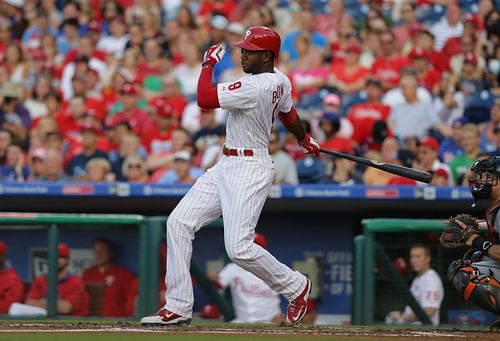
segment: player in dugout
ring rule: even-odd
[[[470,215],[466,214],[460,214],[450,219],[440,238],[440,242],[444,247],[451,248],[468,247],[469,249],[462,259],[453,261],[450,265],[448,271],[448,278],[463,296],[464,300],[469,301],[486,310],[498,316],[500,315],[500,217],[498,213],[500,208],[500,156],[495,156],[478,159],[471,167],[472,177],[469,181],[469,185],[472,195],[476,201],[485,200],[491,200],[491,206],[487,209],[485,221],[479,221]],[[484,222],[488,228],[488,237],[483,237],[479,232],[479,227]],[[493,331],[500,332],[500,317],[489,327]]]
[[[199,106],[206,109],[221,108],[230,110],[226,128],[227,135],[223,151],[223,158],[199,178],[169,216],[167,223],[167,251],[166,305],[155,314],[140,319],[142,327],[190,324],[194,300],[191,279],[189,272],[192,250],[192,242],[197,231],[222,215],[224,222],[224,241],[227,254],[233,262],[263,280],[268,286],[288,299],[289,303],[285,320],[291,324],[300,323],[307,311],[307,302],[311,289],[311,282],[307,277],[280,262],[265,249],[254,243],[255,228],[266,199],[270,193],[274,173],[272,160],[268,150],[270,137],[275,118],[279,117],[285,126],[296,138],[305,153],[319,156],[319,144],[306,133],[291,99],[291,83],[287,76],[273,65],[279,56],[281,38],[276,32],[266,27],[254,26],[247,30],[244,39],[234,44],[242,49],[241,64],[246,76],[235,82],[212,85],[213,69],[223,56],[225,48],[221,45],[215,45],[206,50],[197,87],[197,101]]]
[[[0,315],[5,314],[8,312],[11,305],[16,302],[21,302],[23,298],[23,283],[21,279],[17,273],[13,268],[8,266],[7,259],[7,247],[5,243],[0,240]]]

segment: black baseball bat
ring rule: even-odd
[[[336,151],[320,148],[320,152],[330,155],[347,159],[367,166],[372,167],[397,175],[416,180],[422,182],[426,183],[430,183],[432,179],[432,174],[422,171],[398,165],[389,163],[381,162]]]

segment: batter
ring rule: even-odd
[[[206,109],[221,108],[230,110],[227,125],[227,137],[223,151],[224,157],[201,177],[197,181],[172,212],[167,221],[167,261],[166,286],[166,305],[153,315],[141,319],[141,326],[167,326],[191,323],[194,297],[189,269],[192,253],[192,242],[197,231],[222,215],[224,223],[224,237],[226,252],[234,263],[263,280],[268,286],[288,299],[287,321],[292,324],[300,322],[306,312],[311,283],[306,277],[283,264],[262,247],[254,243],[255,227],[266,199],[270,191],[273,177],[273,163],[268,151],[269,138],[276,116],[280,118],[284,125],[296,138],[306,154],[319,155],[319,145],[312,137],[306,134],[292,102],[290,80],[273,65],[279,56],[281,37],[268,27],[251,27],[246,32],[244,39],[235,44],[242,50],[241,65],[247,75],[235,82],[212,85],[213,66],[223,57],[224,49],[221,45],[215,45],[206,50],[197,88],[197,101],[199,106]]]

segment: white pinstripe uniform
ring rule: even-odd
[[[226,147],[238,150],[238,156],[225,156],[202,176],[197,181],[179,203],[169,217],[167,223],[167,242],[168,248],[166,281],[167,285],[165,308],[181,316],[191,317],[194,298],[189,270],[192,253],[192,242],[198,230],[223,215],[225,247],[228,255],[236,264],[260,278],[272,289],[282,294],[289,300],[295,299],[306,285],[306,277],[281,263],[265,249],[254,243],[255,228],[265,201],[270,191],[274,172],[272,159],[268,153],[268,144],[274,119],[281,112],[289,112],[292,106],[290,81],[282,72],[275,68],[273,73],[264,73],[245,76],[236,82],[218,84],[218,94],[220,107],[230,111],[227,123]],[[243,149],[251,149],[254,156],[243,156]]]

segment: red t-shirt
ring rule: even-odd
[[[397,57],[387,58],[382,57],[376,59],[373,64],[371,70],[371,74],[382,82],[387,83],[395,87],[399,84],[400,76],[401,69],[410,65],[409,61],[406,57],[402,56],[395,56]]]
[[[76,316],[87,316],[88,314],[89,297],[86,291],[81,277],[76,275],[69,274],[67,277],[59,280],[57,289],[58,299],[68,301],[72,306],[72,311],[69,315]],[[48,288],[47,279],[47,274],[36,278],[33,282],[25,300],[35,299],[34,300],[42,299],[46,297]]]
[[[332,74],[339,80],[347,84],[352,84],[358,82],[359,80],[366,79],[368,75],[369,71],[363,67],[359,67],[355,72],[349,73],[346,72],[346,68],[344,63],[339,62],[334,64],[331,70]]]
[[[173,129],[169,130],[165,132],[160,132],[156,126],[147,135],[144,139],[144,145],[147,151],[154,154],[160,153],[171,152],[172,148],[171,137]]]
[[[156,97],[152,98],[149,102],[150,104],[154,102],[157,98],[161,98],[165,101],[165,105],[169,105],[172,109],[172,113],[178,118],[178,122],[181,122],[183,112],[188,103],[188,102],[184,96],[178,95],[179,96],[167,97]]]
[[[433,93],[433,88],[440,80],[440,73],[433,69],[434,68],[429,68],[424,77],[418,77],[419,85],[426,88],[429,92]]]
[[[14,269],[10,268],[5,269],[0,271],[0,314],[7,314],[9,309],[10,305],[15,302],[22,302],[23,296],[23,283],[21,279]]]
[[[351,122],[353,126],[353,134],[352,139],[358,143],[358,145],[362,146],[372,134],[374,122],[381,120],[386,121],[390,113],[391,108],[385,104],[379,103],[364,103],[353,105],[347,117]]]
[[[149,115],[145,112],[139,109],[135,109],[132,113],[128,113],[120,112],[111,118],[111,125],[115,125],[120,122],[126,121],[131,125],[132,131],[136,134],[143,140],[147,135],[153,128],[154,123]]]
[[[105,286],[102,308],[102,316],[111,317],[115,317],[132,316],[134,311],[130,309],[135,305],[129,301],[135,299],[136,292],[134,292],[133,287],[134,276],[130,271],[123,267],[115,264],[112,264],[102,271],[96,266],[86,269],[83,274],[83,281],[87,284],[104,284]]]

